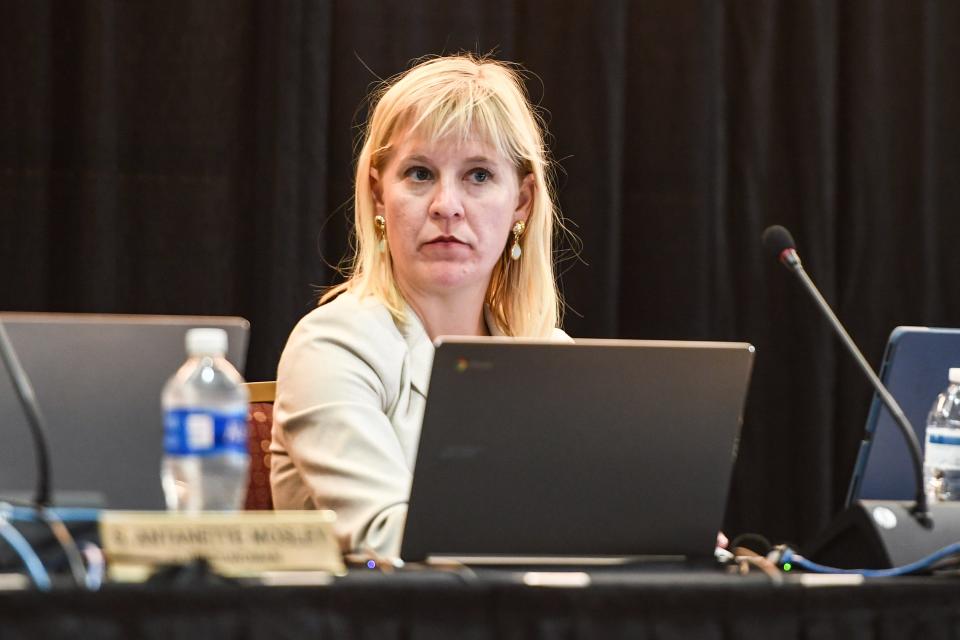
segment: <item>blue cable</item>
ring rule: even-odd
[[[787,563],[792,563],[808,571],[820,573],[851,574],[857,574],[867,577],[892,577],[910,574],[927,569],[940,560],[960,552],[960,543],[953,543],[931,554],[912,563],[898,567],[877,570],[865,569],[844,569],[826,566],[811,561],[796,553],[788,547],[784,549],[779,561],[781,566]]]
[[[23,536],[6,518],[0,515],[0,534],[20,557],[24,564],[30,577],[38,589],[42,591],[49,591],[51,587],[50,577],[37,554]]]
[[[55,508],[48,508],[48,511],[53,512],[58,519],[64,522],[94,522],[98,521],[101,513],[101,509],[93,508],[57,507]],[[7,515],[10,520],[17,521],[24,521],[39,522],[35,507],[31,506],[9,505],[7,508]]]

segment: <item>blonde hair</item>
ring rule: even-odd
[[[516,165],[520,178],[531,173],[534,180],[533,199],[521,242],[522,258],[513,262],[509,257],[512,234],[494,270],[484,299],[501,331],[508,336],[548,337],[561,319],[562,306],[555,282],[552,249],[554,228],[563,228],[554,201],[542,121],[528,100],[520,72],[508,64],[467,54],[428,59],[384,83],[372,98],[374,106],[365,128],[364,142],[357,159],[355,187],[354,255],[347,265],[348,280],[328,290],[320,299],[320,305],[348,290],[359,296],[373,295],[380,299],[398,322],[405,322],[406,303],[393,275],[390,253],[377,251],[377,233],[374,222],[375,206],[369,177],[371,168],[381,170],[388,160],[399,133],[416,134],[434,140],[455,135],[464,140],[476,134]]]

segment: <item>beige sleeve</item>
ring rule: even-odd
[[[323,307],[303,320],[291,335],[279,364],[274,415],[274,446],[285,453],[289,461],[286,469],[275,467],[272,479],[277,508],[284,508],[285,488],[306,485],[306,497],[315,507],[333,509],[337,515],[335,532],[343,552],[373,550],[382,555],[398,556],[411,478],[398,437],[385,411],[394,396],[405,347],[399,334],[393,335],[386,324],[363,314],[323,313]],[[303,498],[290,493],[293,508],[304,508]]]

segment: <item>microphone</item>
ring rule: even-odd
[[[928,505],[923,487],[922,454],[916,434],[898,404],[876,375],[805,271],[790,233],[781,226],[771,226],[762,235],[763,245],[799,279],[869,380],[905,438],[912,458],[917,496],[913,505],[889,500],[848,500],[848,506],[808,547],[807,557],[823,564],[854,569],[863,568],[886,568],[917,563],[934,552],[941,552],[960,540],[960,502],[938,502]]]
[[[800,258],[796,251],[794,239],[790,233],[785,227],[778,225],[768,227],[763,233],[761,240],[764,247],[780,261],[785,266],[792,270],[798,268],[802,269]]]
[[[914,430],[899,405],[880,380],[804,269],[791,234],[787,229],[779,225],[766,228],[762,236],[762,245],[793,273],[797,276],[817,305],[869,381],[898,426],[907,442],[913,464],[916,492],[914,506],[911,511],[915,518],[925,526],[930,526],[932,522],[929,514],[923,480],[923,457],[919,443]]]
[[[854,569],[863,568],[887,568],[916,562],[934,552],[960,540],[960,503],[936,503],[931,506],[936,513],[937,527],[933,522],[923,485],[922,454],[917,436],[899,405],[879,379],[804,269],[790,231],[778,225],[767,228],[762,235],[763,246],[798,278],[868,379],[894,420],[907,442],[913,464],[916,494],[913,506],[889,500],[858,500],[849,505],[809,546],[805,555],[823,564]]]

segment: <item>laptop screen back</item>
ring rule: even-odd
[[[880,372],[881,380],[895,398],[910,422],[922,447],[925,440],[926,419],[937,395],[948,386],[948,368],[960,366],[960,329],[917,327],[896,327],[889,338]],[[900,431],[878,397],[874,395],[866,425],[866,432],[874,436],[862,443],[848,492],[847,505],[858,499],[910,500],[915,496],[914,473],[908,447]]]
[[[184,332],[193,327],[219,327],[228,331],[228,358],[241,372],[245,361],[249,323],[238,317],[136,316],[1,313],[0,320],[33,387],[46,428],[51,455],[52,485],[55,503],[95,502],[118,509],[164,509],[160,478],[163,433],[160,400],[163,384],[185,360]],[[0,366],[0,413],[3,417],[3,445],[0,449],[0,496],[21,499],[32,497],[36,479],[34,448],[22,409],[6,370]]]
[[[421,560],[429,556],[631,556],[635,555],[710,556],[723,517],[754,349],[748,344],[581,340],[576,344],[487,340],[444,341],[436,350],[401,553],[404,560]]]

